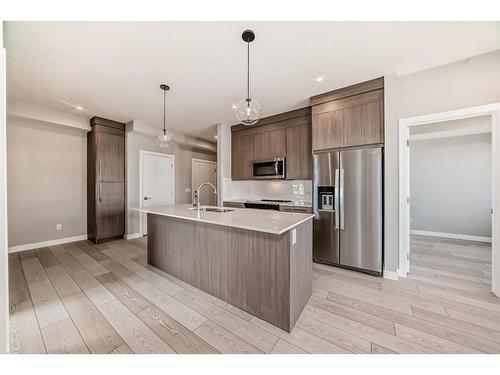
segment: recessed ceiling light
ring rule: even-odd
[[[84,109],[84,108],[80,106],[75,106],[74,108],[79,111],[85,110]]]
[[[236,109],[237,107],[236,103],[235,105],[234,103],[232,106],[232,109]]]
[[[319,76],[314,79],[314,81],[320,83],[318,82],[322,82],[324,81],[324,77],[323,76]]]

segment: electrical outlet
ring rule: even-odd
[[[62,224],[56,224],[56,230],[59,230],[57,231],[62,230]]]

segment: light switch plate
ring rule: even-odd
[[[62,224],[56,224],[56,230],[62,230]]]
[[[292,229],[292,245],[296,243],[296,229],[294,229],[296,228]]]
[[[186,189],[185,187],[185,192],[188,193],[192,192],[191,191],[191,188],[187,187]]]

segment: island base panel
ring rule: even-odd
[[[308,220],[291,230],[279,235],[198,222],[148,213],[148,263],[187,283],[289,332],[290,332],[312,293],[312,220]],[[296,243],[292,244],[292,232],[296,229]]]

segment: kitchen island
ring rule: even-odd
[[[312,290],[312,221],[313,215],[309,214],[261,210],[232,208],[225,212],[195,211],[191,205],[179,204],[178,205],[151,207],[136,210],[147,213],[148,237],[148,263],[187,283],[289,332],[290,332],[311,295]]]

